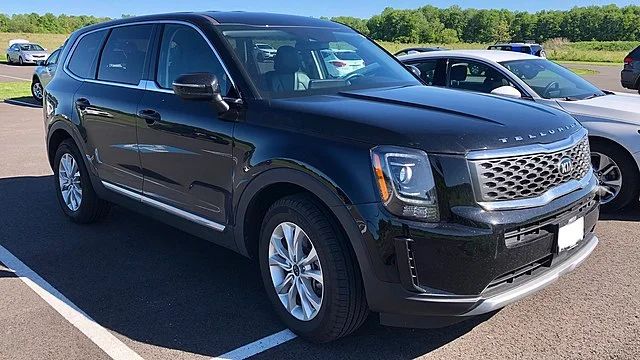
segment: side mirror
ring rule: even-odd
[[[407,65],[407,67],[412,73],[418,77],[421,77],[421,72],[416,66],[412,65]]]
[[[210,101],[218,112],[219,114],[227,112],[229,109],[229,105],[222,97],[219,90],[219,85],[217,77],[210,73],[193,73],[182,75],[175,79],[172,85],[175,94],[179,97],[186,100],[199,100]]]
[[[491,94],[508,97],[515,98],[522,98],[522,94],[515,88],[511,86],[501,86],[491,91]]]

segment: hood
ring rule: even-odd
[[[565,138],[583,128],[573,117],[561,111],[527,101],[506,99],[502,97],[422,86],[349,91],[333,95],[313,96],[274,100],[270,103],[275,110],[280,109],[291,114],[283,119],[290,126],[297,127],[296,131],[306,131],[334,138],[364,142],[376,145],[382,144],[415,147],[429,152],[463,154],[475,150],[496,149],[538,143],[551,143]]]
[[[640,124],[640,96],[631,94],[615,93],[615,94],[597,97],[590,99],[575,101],[558,101],[559,105],[568,112],[575,115],[585,115],[598,118],[605,118],[633,124]]]
[[[26,51],[22,50],[21,53],[25,55],[43,55],[47,56],[49,54],[45,51]]]

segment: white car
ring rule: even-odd
[[[277,54],[277,50],[270,45],[268,44],[261,43],[257,43],[254,47],[255,47],[256,54],[258,62],[263,62],[267,60],[273,60]]]
[[[342,78],[351,73],[365,67],[365,62],[356,51],[350,50],[326,49],[321,51],[322,55],[330,76],[337,78]]]
[[[640,185],[640,96],[601,90],[569,70],[551,61],[535,56],[513,52],[485,50],[467,50],[463,51],[442,51],[403,56],[399,58],[404,64],[416,66],[420,70],[422,79],[429,85],[487,93],[541,103],[570,113],[588,129],[591,148],[591,161],[600,182],[599,191],[603,211],[617,210],[639,199]],[[504,141],[522,140],[521,137]],[[541,133],[528,136],[545,136]]]
[[[48,52],[41,46],[39,44],[31,43],[27,40],[21,39],[14,39],[9,41],[9,46],[6,50],[7,63],[12,64],[37,64],[46,60],[49,56]]]

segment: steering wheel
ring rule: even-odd
[[[365,77],[365,74],[358,72],[354,72],[352,73],[347,75],[344,79],[346,81],[350,81],[358,78]]]
[[[551,90],[556,90],[556,91],[560,89],[560,86],[558,82],[556,81],[552,81],[552,82],[548,84],[545,88],[543,92],[543,96],[544,98],[548,98],[549,96],[549,92],[553,91]]]

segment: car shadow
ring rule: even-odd
[[[89,226],[74,224],[65,217],[58,205],[51,176],[0,179],[0,244],[31,268],[103,327],[141,343],[131,345],[134,350],[146,344],[208,356],[217,356],[282,330],[283,326],[274,314],[264,292],[258,268],[255,263],[233,252],[126,209],[114,206],[110,214],[103,222]],[[271,350],[267,354],[279,351],[300,353],[309,348],[320,358],[411,358],[425,354],[460,337],[491,316],[478,317],[445,329],[431,330],[415,330],[388,328],[377,324],[377,316],[372,314],[363,327],[352,335],[329,345],[314,345],[298,339]]]
[[[622,209],[615,212],[610,213],[606,213],[602,212],[600,215],[600,220],[626,221],[632,221],[630,222],[640,221],[640,203],[636,202]]]
[[[4,99],[4,102],[14,105],[26,107],[41,108],[42,108],[42,104],[32,97],[30,96],[24,96],[26,97],[22,97],[10,98]]]

